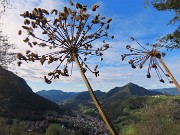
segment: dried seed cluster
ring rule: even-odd
[[[160,81],[160,82],[164,83],[165,82],[163,78],[162,77],[161,73],[163,73],[167,78],[170,83],[172,83],[174,82],[169,80],[169,76],[163,69],[160,64],[159,64],[157,59],[165,56],[167,54],[163,53],[165,52],[161,53],[156,49],[148,50],[141,45],[135,38],[131,37],[132,41],[134,41],[138,44],[139,44],[142,49],[143,50],[137,49],[136,49],[132,47],[129,45],[126,46],[126,49],[130,51],[132,53],[128,54],[121,55],[122,59],[122,61],[128,56],[136,56],[131,59],[130,59],[129,63],[134,70],[138,65],[140,69],[142,69],[145,63],[149,60],[147,75],[147,78],[151,78],[151,72],[150,74],[151,69],[155,69],[157,75]]]
[[[92,55],[99,56],[102,61],[103,59],[103,55],[104,51],[111,47],[105,42],[104,37],[109,37],[114,38],[114,36],[108,36],[108,30],[110,26],[109,24],[112,19],[110,18],[106,20],[104,16],[100,16],[100,14],[90,16],[87,12],[87,6],[79,3],[74,4],[71,0],[69,1],[70,7],[64,7],[62,12],[57,11],[59,10],[54,9],[50,12],[44,9],[40,8],[36,8],[31,12],[27,11],[20,15],[24,18],[24,25],[21,27],[24,29],[17,31],[20,36],[23,32],[27,32],[27,37],[23,41],[31,47],[37,46],[42,47],[49,47],[49,49],[53,49],[57,48],[61,51],[56,51],[52,53],[45,54],[40,56],[40,55],[34,53],[29,50],[26,51],[26,54],[17,53],[17,57],[20,61],[18,63],[19,67],[22,63],[22,60],[34,62],[38,59],[42,65],[46,62],[50,64],[54,62],[58,62],[59,64],[54,71],[49,73],[48,76],[44,76],[44,78],[47,83],[51,83],[51,80],[58,78],[61,76],[70,76],[69,71],[68,64],[71,64],[70,68],[72,73],[73,64],[74,60],[74,56],[78,57],[84,72],[88,69],[97,76],[99,75],[99,71],[97,69],[98,65],[92,71],[86,63],[88,56]],[[103,39],[103,47],[95,48],[92,44],[92,42],[103,37]],[[37,37],[35,33],[36,29],[41,29],[43,36],[46,36],[48,38],[43,38]],[[94,4],[91,9],[95,12],[99,6],[98,4]],[[64,69],[59,69],[62,64],[64,64]],[[53,16],[53,20],[48,19],[49,16]]]

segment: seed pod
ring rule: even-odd
[[[142,63],[141,65],[140,63],[139,68],[142,69],[143,67]]]
[[[160,79],[160,82],[164,83],[166,82],[162,79]]]
[[[87,70],[87,69],[82,67],[82,71],[84,74]]]
[[[56,25],[59,20],[60,19],[54,19],[53,25]]]
[[[164,53],[163,51],[161,54],[162,57],[165,57],[166,55],[165,51]]]
[[[20,29],[18,32],[18,35],[21,35],[22,33],[22,31]]]
[[[126,55],[121,55],[122,59],[122,61],[125,59]]]
[[[101,20],[104,20],[106,18],[103,16],[102,15]]]
[[[147,78],[151,78],[151,76],[149,72],[147,75]]]
[[[35,14],[38,14],[38,9],[37,8],[33,8],[35,9],[33,10]]]
[[[89,16],[89,14],[81,14],[81,15],[84,20],[88,20],[87,19]]]
[[[25,12],[23,12],[25,13],[20,15],[22,16],[26,17],[24,18],[29,17],[29,12],[27,11]]]
[[[45,58],[43,57],[39,59],[41,60],[40,61],[42,65],[43,65],[46,60],[46,56]]]
[[[131,60],[130,59],[129,64],[131,64],[135,61]]]
[[[107,24],[106,29],[107,31],[109,28],[109,24]]]
[[[56,16],[58,12],[58,10],[54,9],[53,9],[51,12],[51,14],[55,13]]]
[[[94,71],[96,71],[98,67],[98,65],[96,65],[94,69]]]
[[[173,81],[169,81],[170,85],[171,84],[175,83]]]
[[[132,47],[130,45],[126,45],[126,49],[130,49]]]
[[[98,4],[94,4],[91,9],[93,10],[91,11],[96,11],[96,9],[100,6]]]
[[[41,8],[38,8],[38,15],[42,16],[43,15],[42,12]]]
[[[63,9],[65,14],[69,14],[67,7],[64,7]]]
[[[134,70],[136,67],[134,64],[135,63],[132,63],[131,66]]]
[[[153,68],[157,68],[157,65],[156,64],[152,64],[151,68],[152,67]]]
[[[74,6],[74,2],[73,4],[72,0],[69,0],[69,4],[70,6]]]
[[[19,61],[17,63],[18,67],[20,67],[22,63],[23,62]]]
[[[34,46],[35,44],[36,46],[37,42],[32,42]]]
[[[30,50],[26,50],[26,54],[29,54],[31,51]]]
[[[136,40],[132,37],[129,38],[133,41]]]
[[[24,22],[25,25],[29,25],[30,23],[31,22],[27,19],[25,19]]]
[[[97,24],[101,21],[97,20],[92,20],[93,25],[94,24]]]
[[[82,9],[83,7],[81,4],[77,3],[76,4],[76,8],[79,9],[79,8]]]
[[[28,44],[31,48],[33,47],[31,43],[29,41]]]
[[[36,23],[32,21],[31,24],[32,28],[36,28]]]
[[[109,48],[109,44],[104,44],[103,47]]]
[[[41,11],[47,15],[49,15],[49,12],[46,10],[45,9],[41,9]]]
[[[48,75],[48,76],[52,76],[54,73],[53,72],[49,72]]]
[[[16,56],[20,61],[24,56],[23,57],[22,53],[17,53]]]
[[[157,58],[161,58],[161,54],[159,53],[157,53],[156,56]]]
[[[112,18],[110,18],[105,22],[110,23],[112,20]]]
[[[95,72],[95,75],[96,77],[99,76],[99,71]]]
[[[26,44],[29,40],[29,38],[26,38],[23,40]]]
[[[22,28],[29,31],[30,29],[30,28],[26,26],[22,26]]]
[[[42,34],[47,34],[47,31],[43,31]]]
[[[50,82],[52,81],[46,78],[48,77],[44,76],[45,82],[48,84],[52,83]]]
[[[87,10],[86,6],[85,8],[84,6],[82,9],[83,12],[86,12]]]

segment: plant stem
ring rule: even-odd
[[[179,92],[180,92],[180,86],[170,71],[164,62],[160,57],[159,60],[162,65],[172,80],[176,86]]]
[[[82,72],[82,68],[80,64],[80,63],[76,54],[74,54],[74,58],[78,68],[83,79],[87,87],[92,99],[93,99],[94,104],[95,102],[96,107],[98,110],[104,121],[112,135],[118,135],[117,131],[115,129],[111,123],[109,119],[103,110],[93,90],[90,84],[83,71]]]

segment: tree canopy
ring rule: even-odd
[[[173,25],[178,27],[171,33],[169,33],[163,36],[163,37],[157,40],[159,41],[155,44],[153,44],[153,46],[158,47],[164,47],[168,49],[176,49],[180,48],[180,4],[179,0],[145,0],[147,5],[151,5],[156,9],[159,11],[165,11],[174,12],[174,15],[170,21],[169,19],[168,25]]]
[[[15,55],[13,53],[9,52],[10,49],[14,47],[14,45],[10,44],[7,36],[5,35],[4,34],[2,30],[1,31],[2,27],[2,25],[1,23],[0,30],[0,66],[5,67],[3,68],[7,68],[9,64],[15,60]],[[0,18],[5,14],[7,10],[10,6],[10,1],[8,0],[4,0],[0,1],[1,6],[0,9]]]

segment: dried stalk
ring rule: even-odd
[[[112,135],[118,135],[118,134],[114,127],[111,123],[109,119],[103,110],[93,90],[90,84],[83,71],[82,70],[80,63],[78,59],[77,55],[74,55],[74,58],[78,68],[83,79],[87,87],[92,99],[93,99],[94,104],[95,102],[96,107],[98,110],[104,121]]]
[[[158,58],[160,62],[170,77],[176,86],[179,92],[180,92],[180,86],[170,71],[164,62],[161,58]]]

